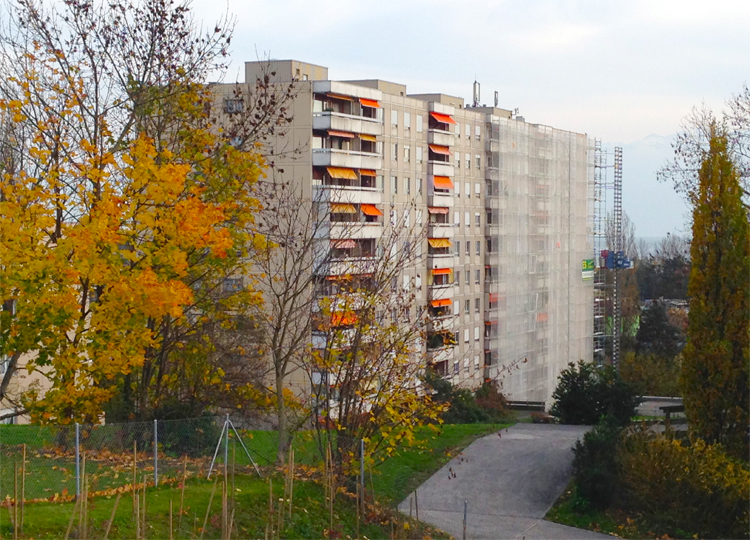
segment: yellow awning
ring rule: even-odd
[[[428,241],[429,245],[434,248],[449,248],[453,246],[450,240],[445,238],[429,238]]]
[[[359,134],[360,139],[363,140],[373,142],[377,142],[377,140],[376,136],[364,134]]]
[[[353,204],[339,203],[331,203],[331,213],[342,213],[353,214],[357,213],[356,209]]]
[[[358,178],[356,172],[352,169],[343,168],[337,167],[327,167],[326,169],[330,176],[335,179],[342,179],[357,180]]]

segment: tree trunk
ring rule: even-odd
[[[278,441],[277,464],[282,466],[285,462],[285,458],[290,444],[287,414],[283,392],[284,386],[283,376],[277,372],[276,379],[277,411],[278,421]]]

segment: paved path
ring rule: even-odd
[[[448,532],[460,540],[462,536],[463,508],[464,499],[468,502],[467,538],[508,539],[599,539],[611,537],[546,521],[542,519],[565,488],[570,478],[572,465],[572,447],[588,428],[584,426],[517,424],[508,429],[477,440],[426,481],[418,490],[419,518]],[[408,514],[412,494],[398,506],[401,511]]]

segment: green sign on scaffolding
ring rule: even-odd
[[[582,280],[593,280],[594,278],[595,267],[594,264],[594,259],[583,259],[582,262]]]

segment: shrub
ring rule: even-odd
[[[490,382],[484,382],[475,392],[475,398],[478,406],[489,416],[492,421],[500,421],[508,417],[507,401],[505,397],[500,391],[498,385],[494,380]]]
[[[624,508],[641,514],[650,522],[672,536],[694,534],[704,538],[748,538],[750,534],[750,473],[746,464],[732,459],[719,444],[707,445],[703,440],[696,440],[687,446],[678,441],[640,429],[623,437],[617,456],[621,502]]]
[[[506,400],[495,383],[485,383],[474,392],[468,389],[454,387],[451,383],[432,371],[427,371],[424,378],[426,385],[433,390],[432,399],[438,403],[450,403],[449,409],[441,416],[444,422],[452,424],[495,422],[503,420],[507,415]]]
[[[561,422],[567,424],[596,424],[604,415],[609,415],[621,425],[626,425],[635,413],[635,409],[640,401],[634,386],[622,380],[612,367],[600,368],[581,360],[576,364],[570,363],[567,368],[560,373],[558,385],[553,394],[554,403],[551,409],[551,414],[560,418]]]
[[[673,359],[660,357],[653,354],[637,354],[633,352],[628,352],[620,359],[620,374],[623,379],[636,387],[641,394],[655,396],[679,396],[679,378],[681,366],[680,361],[680,355]]]
[[[589,507],[600,510],[607,508],[612,502],[617,481],[617,467],[615,457],[621,429],[616,419],[606,416],[593,430],[584,434],[583,442],[577,440],[574,450],[573,471],[577,495],[587,501]]]

